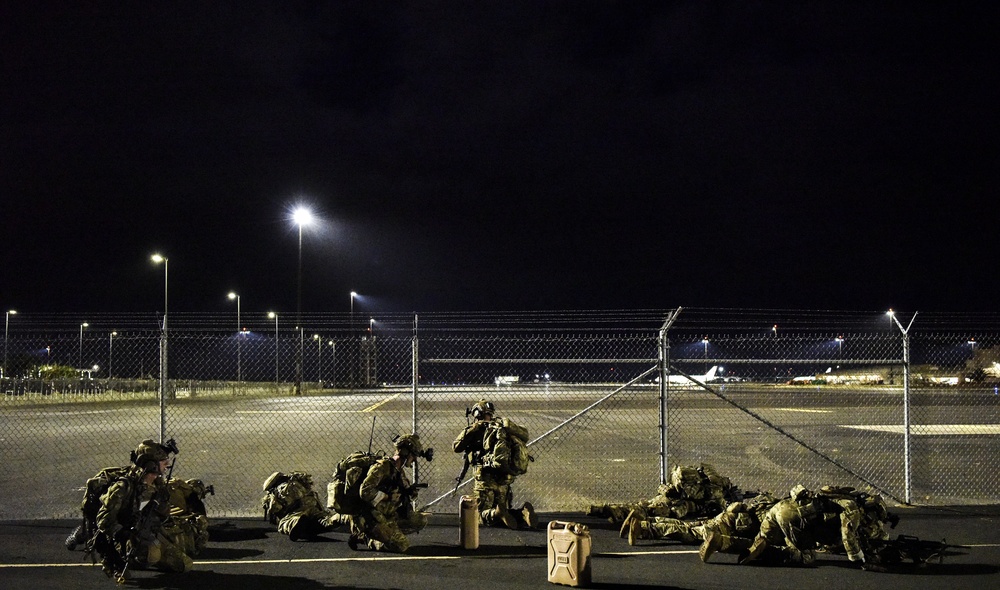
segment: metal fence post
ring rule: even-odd
[[[906,504],[912,504],[912,495],[911,484],[912,478],[911,445],[910,390],[910,350],[909,331],[918,312],[915,312],[907,327],[903,327],[895,314],[890,313],[890,317],[901,332],[903,349],[903,369],[904,435],[904,500]]]
[[[669,380],[667,376],[667,369],[670,359],[670,346],[668,332],[671,326],[676,320],[682,308],[678,307],[665,321],[659,332],[658,342],[659,414],[660,444],[660,484],[666,483],[668,474],[668,442],[667,419],[667,397]]]
[[[418,435],[418,404],[419,359],[418,318],[417,314],[414,314],[413,323],[413,330],[411,340],[411,372],[412,394],[412,432]],[[418,462],[414,460],[413,467],[413,482],[419,482]]]

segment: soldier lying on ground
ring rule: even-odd
[[[347,517],[325,508],[313,486],[311,474],[300,472],[275,472],[268,477],[262,486],[265,494],[261,501],[265,519],[277,526],[278,532],[288,535],[291,541],[311,538],[326,532],[331,532],[348,522]]]
[[[622,525],[620,535],[627,538],[630,545],[636,545],[639,540],[655,540],[668,539],[687,544],[702,544],[700,554],[703,561],[707,561],[713,552],[742,546],[744,550],[748,550],[759,530],[761,519],[777,501],[770,493],[763,492],[745,500],[731,503],[719,514],[709,519],[687,520],[650,516],[637,509],[629,513]]]
[[[742,499],[745,495],[726,477],[718,474],[712,466],[704,463],[699,466],[676,466],[672,469],[669,483],[659,485],[657,495],[650,499],[632,503],[615,503],[590,506],[586,515],[606,517],[613,522],[622,522],[632,510],[639,510],[648,517],[656,517],[680,519],[708,518],[720,513],[728,503]]]
[[[782,500],[773,506],[761,521],[760,531],[745,555],[738,561],[742,564],[754,562],[759,559],[772,563],[811,565],[815,560],[815,551],[820,550],[845,553],[850,561],[869,571],[886,571],[881,564],[875,544],[889,538],[884,526],[889,516],[881,497],[869,495],[850,488],[825,486],[817,494],[799,485],[791,490],[790,497]]]

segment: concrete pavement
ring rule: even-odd
[[[412,547],[405,556],[349,550],[346,532],[331,532],[313,541],[292,542],[261,519],[213,520],[210,545],[195,561],[195,571],[185,574],[167,574],[138,570],[126,586],[137,588],[255,590],[293,589],[302,590],[369,588],[431,589],[502,588],[513,590],[556,587],[547,581],[546,531],[480,530],[481,547],[473,552],[458,548],[458,515],[435,514],[426,530],[411,536]],[[592,588],[658,588],[711,589],[719,588],[815,589],[982,589],[1000,587],[1000,506],[943,507],[896,508],[902,520],[892,534],[906,534],[970,547],[948,553],[943,562],[881,574],[862,571],[841,556],[820,554],[817,565],[811,568],[738,566],[733,555],[715,555],[707,565],[699,560],[696,547],[669,542],[646,542],[634,547],[618,537],[618,528],[605,521],[580,514],[540,514],[543,524],[553,519],[585,523],[592,529]],[[70,553],[61,543],[76,523],[65,520],[0,522],[0,579],[6,588],[110,588],[116,585],[78,551]]]

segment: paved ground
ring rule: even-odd
[[[137,572],[127,585],[138,588],[258,590],[288,589],[301,590],[368,588],[433,589],[452,588],[493,588],[518,589],[555,587],[547,581],[546,531],[482,530],[480,549],[469,552],[458,548],[458,516],[445,514],[432,516],[430,527],[411,537],[413,547],[405,556],[350,551],[344,533],[332,532],[312,542],[291,542],[263,521],[247,519],[215,520],[208,549],[196,560],[195,571],[187,574],[164,574],[148,571]],[[983,589],[1000,587],[1000,506],[962,507],[952,508],[899,508],[902,521],[894,532],[969,546],[951,551],[940,563],[883,574],[860,571],[840,556],[821,555],[815,568],[781,568],[737,566],[733,556],[719,555],[708,564],[700,563],[695,547],[663,542],[629,546],[608,522],[575,514],[546,514],[542,520],[572,520],[592,527],[592,587],[633,589],[656,588],[708,589],[720,588],[815,589]],[[68,552],[61,543],[75,523],[64,520],[0,522],[0,578],[5,588],[109,588],[115,585],[78,552]]]

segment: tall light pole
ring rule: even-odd
[[[704,337],[702,341],[702,342],[704,346],[704,354],[705,370],[706,374],[708,373],[707,350],[708,345],[709,341],[707,337]]]
[[[350,306],[349,337],[349,341],[353,339],[355,336],[353,332],[354,324],[354,299],[358,296],[357,292],[351,291],[350,294]],[[355,371],[355,363],[349,360],[350,368],[350,374],[349,376],[350,384],[353,388],[356,380]],[[360,362],[360,355],[357,361]]]
[[[232,291],[228,293],[228,300],[236,300],[237,310],[237,383],[241,383],[242,380],[241,375],[241,350],[242,332],[240,314],[241,303],[240,302],[240,295]]]
[[[82,372],[83,369],[82,355],[83,347],[83,332],[86,327],[89,327],[89,323],[85,322],[80,324],[79,341],[79,349],[78,366]]]
[[[366,349],[366,374],[365,385],[370,387],[375,377],[373,369],[374,359],[375,339],[373,330],[375,322],[374,318],[370,318],[368,332],[368,341]]]
[[[301,395],[302,369],[304,342],[303,329],[301,319],[302,277],[302,227],[312,222],[312,213],[307,209],[300,206],[293,213],[293,220],[298,227],[298,259],[297,292],[296,326],[299,331],[299,345],[296,356],[296,379],[294,391],[295,395]]]
[[[9,324],[9,319],[11,315],[16,315],[18,311],[14,310],[8,310],[5,315],[5,327],[4,350],[4,357],[3,366],[2,377],[8,377],[7,366],[7,359]]]
[[[119,334],[115,331],[109,332],[109,346],[108,369],[108,378],[110,383],[112,376],[113,342],[114,337]]]
[[[156,253],[151,256],[151,260],[157,264],[163,263],[164,269],[164,309],[160,345],[160,374],[159,378],[160,416],[160,440],[166,440],[166,401],[168,393],[168,274],[168,258]]]
[[[273,318],[275,323],[275,385],[277,385],[279,381],[278,366],[278,314],[275,312],[268,312],[268,318]]]

